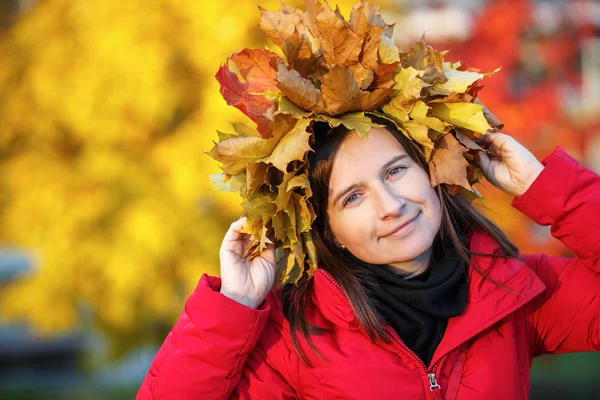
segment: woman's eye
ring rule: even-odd
[[[348,197],[344,203],[344,206],[354,203],[359,197],[359,195],[355,193]]]
[[[389,171],[388,175],[391,176],[393,176],[399,174],[402,170],[406,169],[406,167],[400,166],[393,168]]]

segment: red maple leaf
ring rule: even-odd
[[[228,68],[228,63],[221,65],[215,77],[220,84],[220,92],[228,104],[237,108],[257,124],[257,130],[262,137],[269,137],[272,125],[272,121],[265,116],[266,111],[273,106],[273,102],[267,99],[263,94],[269,91],[278,91],[276,77],[278,73],[271,67],[273,59],[282,62],[276,54],[266,50],[255,50],[245,49],[227,58],[234,62],[245,82],[240,81],[237,75]]]

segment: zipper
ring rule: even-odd
[[[430,391],[432,391],[436,388],[441,389],[441,386],[437,383],[436,378],[436,374],[434,373],[428,373],[428,377],[430,384]]]
[[[441,389],[441,387],[438,383],[436,379],[436,375],[435,370],[442,359],[437,361],[431,368],[427,368],[425,364],[416,353],[409,348],[401,339],[397,333],[389,325],[385,325],[384,329],[394,340],[398,344],[406,351],[414,357],[426,372],[430,385],[429,390],[433,391],[436,389]],[[327,271],[322,270],[324,274],[335,286],[341,293],[345,293],[344,292],[341,286],[331,277]]]
[[[417,354],[413,351],[405,344],[394,330],[389,326],[385,326],[384,330],[389,333],[392,338],[405,350],[415,358],[423,368],[426,371],[430,385],[429,390],[433,391],[436,389],[441,389],[441,387],[438,383],[436,379],[436,375],[435,371],[441,359],[437,361],[431,368],[427,368],[424,362],[419,358]]]

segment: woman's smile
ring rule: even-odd
[[[415,216],[409,220],[398,225],[393,230],[393,231],[380,237],[380,239],[397,239],[405,236],[413,232],[420,219],[421,213],[420,210]]]

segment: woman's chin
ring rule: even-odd
[[[412,242],[408,242],[402,243],[401,248],[395,248],[386,253],[380,253],[383,254],[389,254],[392,260],[386,264],[392,264],[403,263],[418,259],[426,256],[428,257],[432,244],[428,241],[423,241],[422,239]]]

